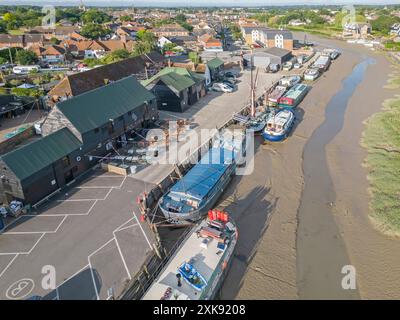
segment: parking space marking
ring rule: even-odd
[[[88,256],[88,261],[91,274],[92,280],[96,295],[98,301],[99,300],[100,300],[99,292],[97,286],[94,275],[93,268],[90,261],[89,257]]]
[[[65,215],[54,230],[44,231],[7,231],[2,233],[6,235],[8,234],[10,235],[25,234],[45,234],[50,233],[48,234],[56,233],[64,222],[68,216],[66,215]],[[62,215],[57,215],[57,217],[62,217]],[[13,224],[11,223],[8,225],[10,226]],[[37,216],[35,217],[41,217],[39,216],[41,215]],[[14,224],[17,220],[13,222]]]
[[[139,226],[148,244],[150,248],[150,249],[154,249],[153,248],[150,241],[149,240],[140,223],[134,211],[133,212],[134,218],[136,219],[137,223]]]
[[[46,233],[43,233],[36,242],[33,246],[28,252],[27,254],[29,255],[39,243],[43,237],[44,237]]]
[[[116,236],[115,237],[115,232],[113,232],[114,239],[119,253],[123,263],[125,269],[128,275],[130,281],[131,279],[132,281],[132,279],[129,269],[127,265],[124,257],[120,247]]]
[[[7,270],[19,255],[20,254],[16,254],[11,260],[5,267],[1,272],[0,275],[0,279],[2,276]]]

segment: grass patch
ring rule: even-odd
[[[290,31],[295,31],[306,32],[311,34],[318,35],[326,37],[332,37],[336,36],[339,32],[337,28],[324,26],[314,26],[316,27],[308,26],[304,27],[294,26],[289,26],[288,29],[292,30]]]
[[[366,160],[366,165],[369,171],[368,177],[372,197],[370,204],[370,217],[375,226],[384,233],[393,236],[400,236],[400,95],[395,98],[385,101],[383,111],[374,115],[367,120],[366,127],[362,139],[362,144],[367,150],[368,154]]]
[[[19,29],[15,30],[8,30],[8,33],[11,35],[23,35],[24,33],[24,31]]]

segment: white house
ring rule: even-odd
[[[166,44],[172,43],[169,39],[163,36],[159,38],[157,43],[159,48],[163,48]]]

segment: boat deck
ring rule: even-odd
[[[217,267],[223,258],[224,252],[217,248],[218,239],[207,238],[209,241],[207,247],[203,247],[203,242],[205,238],[199,237],[196,232],[201,226],[205,226],[204,221],[192,232],[177,251],[142,299],[147,300],[160,300],[164,295],[169,287],[172,289],[166,300],[200,300],[202,292],[196,290],[192,287],[182,278],[181,280],[182,286],[178,287],[177,277],[178,269],[184,261],[190,262],[194,267],[205,279],[209,285],[212,278]],[[225,249],[225,251],[229,248],[229,243]]]

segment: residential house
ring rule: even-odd
[[[35,45],[42,45],[45,41],[45,39],[43,35],[39,35],[29,34],[18,35],[0,34],[0,48],[6,48],[15,47],[24,48],[28,48]]]
[[[351,23],[349,22],[344,25],[343,30],[343,37],[348,38],[348,37],[357,39],[362,38],[366,38],[370,35],[372,31],[371,24],[369,23]]]
[[[163,47],[167,44],[171,44],[173,42],[167,38],[163,36],[161,37],[157,40],[157,44],[159,48],[165,48]]]
[[[62,46],[56,45],[50,45],[48,46],[34,46],[30,47],[30,50],[34,51],[37,55],[39,59],[40,62],[45,63],[54,64],[65,63],[66,59],[66,50]]]
[[[391,34],[389,35],[400,36],[400,23],[396,23],[392,25],[389,33]]]
[[[55,86],[48,94],[48,104],[51,106],[60,101],[76,96],[103,86],[110,82],[117,81],[123,78],[133,75],[139,80],[146,79],[158,73],[164,65],[164,57],[160,54],[156,52],[151,52],[151,53],[127,59],[95,68],[84,72],[68,75]]]
[[[87,40],[81,41],[69,40],[65,40],[62,44],[74,57],[79,58],[102,58],[107,54],[120,49],[124,49],[130,52],[133,50],[134,45],[135,41],[124,39],[119,40]]]
[[[168,25],[165,25],[158,28],[155,28],[151,30],[154,35],[158,37],[166,37],[185,36],[189,36],[189,31],[177,24],[172,24]]]
[[[104,156],[113,149],[121,146],[138,130],[158,118],[156,102],[154,95],[143,87],[134,77],[130,76],[57,104],[48,115],[41,128],[43,137],[4,155],[0,159],[0,193],[7,202],[13,199],[21,200],[26,204],[34,204],[55,191],[65,187],[70,182],[79,176],[97,163],[99,158]]]
[[[211,52],[222,52],[224,51],[223,46],[223,44],[221,40],[213,38],[209,38],[205,43],[205,44],[203,47],[204,51]]]
[[[197,37],[195,36],[177,36],[175,37],[171,37],[170,40],[174,43],[185,48],[193,50],[197,49]]]
[[[206,94],[204,77],[196,73],[185,68],[167,67],[162,70],[157,74],[148,80],[142,81],[142,84],[156,96],[157,100],[157,105],[159,110],[165,110],[177,112],[183,112],[198,101],[202,97]]]
[[[248,45],[256,47],[269,48],[275,47],[293,51],[293,34],[288,30],[272,29],[265,27],[241,27],[243,37]]]

